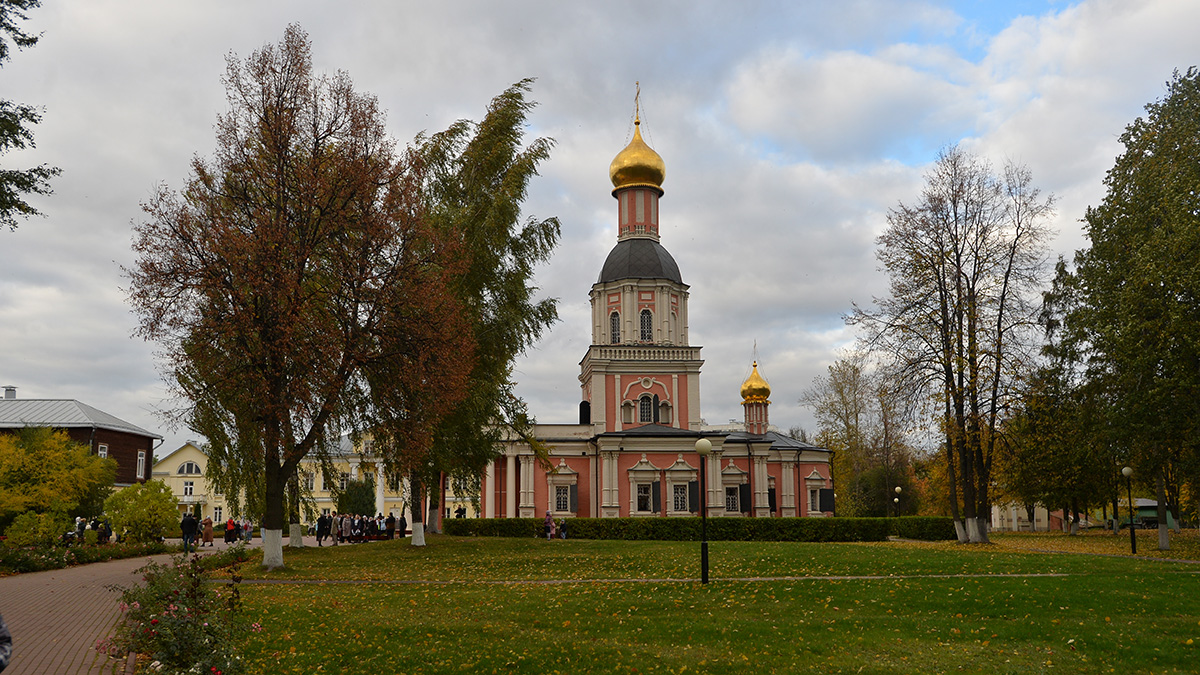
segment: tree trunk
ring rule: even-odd
[[[303,530],[300,520],[300,494],[298,472],[298,468],[293,471],[288,483],[288,504],[289,526],[289,548],[304,548]]]
[[[268,570],[283,568],[282,532],[285,519],[284,506],[284,493],[286,480],[281,476],[282,471],[277,458],[269,453],[266,459],[265,493],[264,510],[261,530],[263,557],[262,566]]]
[[[412,533],[410,542],[412,546],[425,546],[423,516],[424,518],[424,506],[422,496],[422,484],[415,474],[410,480],[412,497],[412,506],[413,520],[411,524]]]
[[[1158,546],[1159,550],[1170,550],[1169,535],[1169,529],[1167,519],[1166,492],[1164,479],[1160,471],[1157,477],[1156,482],[1157,511],[1158,527]]]
[[[1071,525],[1069,534],[1073,536],[1078,535],[1079,529],[1079,515],[1078,502],[1077,498],[1073,498],[1071,505]]]

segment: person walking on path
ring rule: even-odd
[[[554,523],[552,516],[551,511],[547,510],[545,515],[544,524],[544,533],[547,540],[551,540],[553,535]]]
[[[192,513],[189,511],[184,514],[180,524],[184,549],[185,553],[191,552],[195,550],[195,541],[198,529],[198,524]]]
[[[212,517],[206,516],[202,523],[202,545],[207,545],[210,547],[215,547],[214,540],[214,527]]]

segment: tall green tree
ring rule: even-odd
[[[527,98],[532,80],[521,80],[492,100],[482,121],[460,120],[441,133],[416,138],[415,147],[426,170],[422,196],[428,213],[440,231],[461,241],[469,262],[465,272],[454,279],[452,290],[461,301],[476,347],[466,396],[437,427],[428,461],[414,472],[413,480],[429,486],[432,513],[446,476],[458,494],[478,494],[483,467],[498,456],[504,434],[515,434],[540,449],[541,445],[532,435],[532,420],[523,401],[515,394],[511,376],[514,359],[524,353],[557,319],[557,300],[539,297],[532,280],[537,266],[550,258],[561,232],[557,218],[538,218],[522,214],[522,204],[541,163],[548,159],[553,140],[539,137],[526,144],[524,135],[534,103]],[[414,508],[414,541],[419,543],[420,512]],[[377,436],[377,443],[390,440]]]
[[[1166,96],[1146,106],[1146,114],[1129,124],[1119,139],[1125,148],[1105,177],[1105,200],[1085,213],[1089,247],[1075,253],[1075,272],[1063,275],[1079,296],[1077,304],[1064,320],[1068,339],[1086,367],[1087,379],[1103,390],[1111,413],[1116,443],[1124,448],[1140,481],[1159,489],[1160,507],[1179,498],[1178,480],[1190,480],[1194,485],[1200,472],[1200,276],[1200,116],[1200,72],[1194,67],[1168,81]],[[1165,518],[1160,518],[1160,547],[1167,547]]]
[[[943,151],[927,175],[922,195],[912,204],[900,204],[888,213],[888,227],[878,240],[877,256],[890,278],[890,295],[876,300],[877,309],[856,308],[850,320],[864,329],[863,338],[868,348],[887,353],[904,390],[922,393],[940,418],[952,515],[962,541],[986,542],[990,508],[991,471],[997,444],[997,433],[1018,392],[1020,375],[1031,370],[1037,310],[1030,298],[1043,282],[1045,243],[1053,199],[1040,195],[1027,168],[1009,163],[997,174],[985,160],[956,147]]]
[[[33,194],[47,195],[52,193],[49,183],[50,178],[59,174],[60,169],[44,164],[27,169],[12,169],[0,166],[0,227],[17,228],[17,219],[41,214],[26,199],[26,195]],[[41,109],[0,98],[0,156],[12,151],[35,147],[32,127],[41,121]],[[20,24],[27,19],[26,11],[40,6],[40,0],[0,0],[0,68],[11,57],[10,44],[20,49],[34,46],[41,36],[25,33]]]
[[[186,188],[177,193],[163,187],[144,208],[149,218],[135,228],[136,267],[128,271],[130,299],[140,319],[139,334],[163,344],[167,371],[185,405],[181,415],[190,428],[208,438],[209,479],[214,488],[230,496],[234,511],[263,517],[263,566],[283,566],[282,529],[288,518],[286,493],[304,457],[329,458],[343,433],[370,430],[389,440],[375,445],[385,467],[393,476],[426,465],[438,423],[463,399],[473,363],[473,330],[453,281],[468,268],[460,234],[434,224],[423,197],[425,163],[417,153],[397,151],[374,97],[356,91],[347,73],[324,76],[313,74],[308,36],[292,24],[279,45],[268,44],[243,61],[230,54],[224,82],[230,107],[217,121],[217,149],[211,161],[195,158]],[[291,508],[293,540],[299,538],[299,508]]]

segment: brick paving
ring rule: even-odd
[[[126,672],[127,659],[114,659],[96,652],[94,646],[97,641],[109,635],[120,616],[118,605],[119,592],[109,589],[111,585],[130,586],[140,582],[140,577],[134,572],[150,560],[165,561],[170,557],[163,555],[150,558],[143,557],[78,566],[65,569],[0,577],[0,611],[13,636],[13,656],[5,675],[114,675]],[[202,552],[222,550],[226,544],[217,540],[215,548],[202,548]]]

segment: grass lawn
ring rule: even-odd
[[[400,541],[285,551],[286,569],[267,574],[248,564],[245,577],[270,581],[242,585],[248,612],[265,627],[246,651],[250,672],[291,673],[768,673],[816,672],[1191,673],[1200,668],[1200,565],[1156,560],[1033,552],[1022,548],[1108,551],[1112,536],[1006,535],[988,547],[913,543],[835,544],[710,542],[712,584],[698,584],[698,544],[686,542],[557,541],[431,537],[423,550]],[[1147,538],[1138,543],[1152,549],[1157,540]]]

